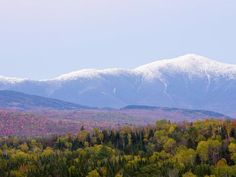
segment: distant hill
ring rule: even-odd
[[[132,106],[124,109],[77,109],[71,110],[63,109],[65,110],[53,109],[32,109],[25,111],[9,109],[0,109],[0,136],[44,136],[56,134],[65,134],[69,132],[76,134],[80,130],[82,126],[87,130],[92,130],[93,128],[110,129],[117,129],[124,126],[140,127],[147,125],[154,125],[157,120],[166,119],[172,122],[176,122],[189,121],[187,122],[195,121],[201,119],[229,119],[229,117],[224,115],[212,112],[205,111],[189,110],[180,109],[162,108],[158,108],[136,107]]]
[[[25,110],[32,109],[43,109],[41,108],[50,109],[59,109],[61,110],[66,109],[66,110],[87,108],[89,107],[79,105],[77,104],[67,102],[55,99],[26,94],[19,92],[11,91],[7,90],[4,90],[0,91],[0,107],[3,108],[12,108]]]
[[[54,134],[77,133],[83,125],[88,131],[96,127],[101,129],[106,128],[116,129],[127,125],[132,126],[144,126],[150,124],[154,124],[157,120],[166,119],[173,122],[190,121],[194,121],[200,119],[206,119],[210,118],[219,119],[229,119],[230,117],[216,112],[200,110],[194,110],[174,108],[132,105],[119,109],[103,108],[105,109],[88,108],[88,107],[62,101],[38,96],[30,95],[18,92],[5,90],[7,91],[0,91],[0,136],[45,136]]]
[[[124,111],[141,112],[143,109],[143,111],[150,112],[150,114],[155,112],[156,113],[155,115],[159,117],[162,115],[163,117],[164,118],[176,120],[182,120],[187,119],[192,120],[202,118],[223,118],[230,119],[230,116],[220,113],[211,111],[203,110],[196,110],[186,109],[176,108],[160,107],[141,105],[129,105],[120,109]]]

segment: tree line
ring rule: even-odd
[[[117,130],[105,130],[95,129],[92,131],[87,131],[82,127],[76,135],[68,134],[61,136],[29,138],[11,137],[0,137],[0,177],[179,177],[236,177],[236,121],[228,120],[212,120],[214,119],[192,122],[172,123],[166,120],[157,121],[155,126],[148,126],[139,128],[129,127],[124,127]]]

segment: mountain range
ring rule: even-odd
[[[174,107],[186,109],[199,109],[220,112],[232,116],[236,116],[236,65],[222,63],[194,54],[188,54],[177,58],[160,60],[134,69],[116,69],[118,68],[100,70],[94,69],[87,69],[65,74],[55,78],[46,80],[36,80],[0,77],[0,90],[10,90],[43,97],[62,100],[67,102],[95,107],[107,107],[118,108],[130,105],[143,105],[163,107]]]

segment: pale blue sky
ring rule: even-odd
[[[36,0],[0,0],[0,75],[11,76],[25,77],[33,79],[42,79],[51,78],[61,74],[85,68],[102,68],[113,67],[132,68],[162,58],[170,58],[188,53],[194,53],[229,63],[236,63],[236,0]]]

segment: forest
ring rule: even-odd
[[[118,129],[101,129],[95,128],[91,131],[85,130],[83,125],[77,134],[69,134],[47,137],[0,137],[0,177],[179,177],[236,177],[236,121],[230,120],[219,120],[209,119],[192,122],[175,123],[165,120],[158,120],[155,125],[135,128],[126,126]]]

